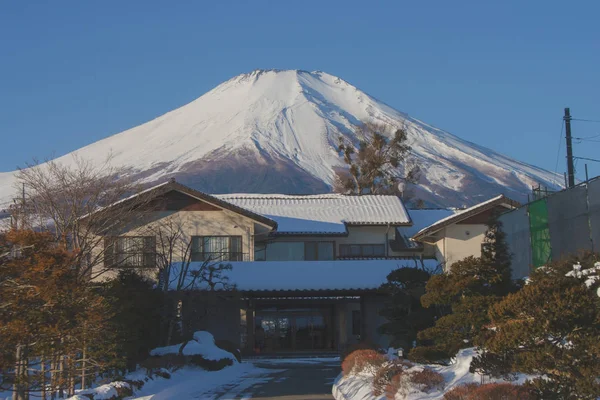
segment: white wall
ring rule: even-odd
[[[487,228],[485,224],[454,224],[445,228],[436,235],[440,238],[434,244],[436,257],[440,262],[445,263],[445,268],[449,268],[452,264],[469,256],[477,257],[481,256],[481,246],[483,242]]]

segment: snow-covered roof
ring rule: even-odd
[[[454,215],[456,211],[452,209],[408,209],[413,225],[411,226],[405,226],[397,228],[396,240],[391,242],[390,244],[393,251],[402,251],[421,248],[422,244],[413,240],[412,237],[418,232],[439,220]]]
[[[79,218],[84,219],[95,213],[125,204],[130,203],[138,202],[138,205],[143,204],[154,198],[165,194],[171,191],[176,191],[197,199],[202,200],[207,202],[246,216],[272,228],[276,227],[277,223],[273,220],[260,214],[244,208],[238,207],[233,203],[222,200],[217,197],[199,191],[179,183],[172,179],[168,181],[158,184],[128,197],[115,202],[105,207],[100,208]]]
[[[257,194],[228,194],[224,195],[215,195],[215,197],[276,221],[278,225],[277,232],[292,234],[311,234],[318,233],[341,234],[346,233],[346,225],[411,225],[411,219],[400,198],[396,196],[382,195],[373,195],[351,196],[336,194],[309,195]]]
[[[411,237],[415,240],[418,240],[430,234],[434,233],[448,225],[458,222],[484,211],[497,206],[502,206],[508,209],[516,208],[520,206],[520,203],[510,199],[503,195],[500,195],[471,207],[447,216],[430,225],[423,228]]]
[[[421,261],[407,259],[405,260],[345,260],[323,261],[278,261],[231,262],[232,270],[223,273],[230,279],[229,283],[236,285],[237,290],[244,291],[307,291],[330,290],[367,290],[379,288],[386,280],[388,274],[397,268],[421,266]],[[202,283],[188,287],[192,279],[188,276],[182,288],[190,290],[205,288]],[[440,262],[436,260],[424,260],[424,267],[432,272]],[[176,282],[176,277],[180,268],[180,264],[174,264],[171,270],[171,282]],[[202,266],[201,262],[191,264],[189,271],[197,270]],[[170,283],[170,289],[176,288]]]
[[[439,221],[452,216],[456,214],[458,211],[454,209],[408,209],[413,225],[409,227],[403,227],[401,230],[402,234],[410,238],[418,232],[431,225]]]

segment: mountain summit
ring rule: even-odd
[[[354,126],[368,121],[406,128],[414,155],[422,169],[421,182],[415,193],[428,203],[449,206],[469,205],[501,193],[521,200],[534,184],[555,187],[556,175],[542,169],[519,162],[414,119],[373,98],[342,79],[320,71],[311,72],[299,70],[256,70],[228,80],[190,103],[148,122],[79,149],[75,153],[82,158],[102,162],[110,151],[113,156],[113,164],[127,166],[136,178],[149,183],[174,177],[181,182],[210,193],[252,192],[311,193],[329,192],[334,176],[334,169],[342,165],[336,150],[340,134],[356,141]],[[0,197],[5,200],[13,173],[0,174]],[[70,162],[70,155],[65,155],[60,161]]]

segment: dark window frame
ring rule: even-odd
[[[104,241],[105,245],[104,254],[104,264],[106,268],[156,268],[157,264],[156,257],[156,236],[144,236],[138,235],[136,236],[116,236],[106,237]],[[134,239],[145,239],[141,249],[136,249],[123,252],[119,250],[119,241],[133,240]],[[140,260],[143,262],[131,262],[135,260]],[[125,260],[119,261],[125,255]]]
[[[360,244],[340,244],[339,255],[343,258],[359,257],[366,258],[371,258],[386,257],[386,245],[381,243],[373,244]],[[365,254],[365,248],[371,247],[373,251],[371,254]],[[357,247],[359,251],[356,255],[352,253],[352,247]],[[381,254],[376,254],[375,248],[379,248],[381,250]]]
[[[191,261],[212,261],[216,262],[227,261],[244,261],[243,244],[243,239],[242,235],[195,235],[191,237],[191,242],[190,255]],[[227,251],[207,252],[202,249],[202,251],[194,251],[194,240],[196,240],[204,246],[204,238],[228,238],[228,242],[227,246],[229,250]],[[232,251],[232,239],[236,237],[239,241],[239,251]],[[213,257],[206,258],[207,253],[215,256]]]
[[[278,244],[287,243],[302,243],[304,246],[303,261],[331,261],[336,259],[336,241],[331,240],[319,241],[295,240],[287,240],[283,241],[274,241],[270,243],[268,242],[264,242],[264,249],[259,250],[264,252],[264,260],[268,262],[268,245],[274,243],[280,243]],[[332,256],[331,260],[327,260],[319,259],[319,252],[318,248],[320,243],[331,244],[332,252]],[[315,244],[316,255],[316,259],[307,260],[307,244],[314,244]],[[255,253],[256,251],[256,245],[255,247]]]
[[[335,260],[335,241],[304,241],[304,261],[331,261],[329,260],[319,258],[319,244],[323,243],[326,244],[331,244],[332,248],[332,256],[331,260]],[[307,257],[307,244],[315,245],[314,246],[315,252],[316,257],[317,258],[308,260]]]

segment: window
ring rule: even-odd
[[[333,242],[305,242],[305,261],[324,260],[333,260],[334,257],[333,252]]]
[[[334,242],[273,242],[266,245],[266,256],[263,257],[267,261],[304,261],[327,260],[334,260]]]
[[[242,244],[241,236],[192,236],[192,252],[191,257],[192,261],[243,261]]]
[[[375,257],[385,257],[385,245],[381,244],[340,244],[340,257],[364,257],[368,258]]]
[[[266,261],[266,244],[264,243],[255,243],[254,252],[254,260],[257,261]]]
[[[275,242],[267,244],[266,253],[266,261],[303,261],[305,256],[304,254],[305,250],[304,246],[304,242]]]
[[[156,266],[156,241],[154,236],[140,237],[113,237],[105,239],[105,267],[111,267],[151,268]]]

